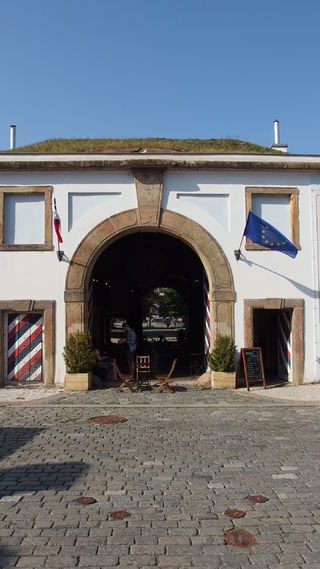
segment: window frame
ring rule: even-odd
[[[301,249],[299,233],[299,190],[295,187],[259,187],[245,187],[245,194],[246,218],[247,219],[249,212],[252,211],[252,196],[264,194],[266,195],[285,196],[290,196],[289,210],[290,222],[290,234],[289,238],[299,251]],[[270,248],[264,247],[256,243],[253,243],[250,238],[246,237],[245,246],[245,250],[255,250],[270,251]]]
[[[0,186],[0,251],[50,251],[53,249],[52,240],[52,193],[53,189],[52,186]],[[44,222],[44,242],[37,244],[8,244],[4,243],[4,229],[5,221],[4,217],[5,213],[5,196],[14,194],[27,195],[42,194],[44,197],[44,213],[45,217]]]

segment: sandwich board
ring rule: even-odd
[[[240,356],[237,369],[237,376],[240,376],[241,372],[244,371],[244,373],[247,391],[249,391],[250,387],[250,382],[252,383],[260,380],[263,384],[265,390],[266,389],[266,385],[263,362],[261,347],[249,347],[247,348],[241,348]]]

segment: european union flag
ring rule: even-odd
[[[248,237],[255,243],[272,250],[279,251],[288,255],[293,258],[295,258],[297,254],[297,249],[294,244],[287,239],[284,235],[270,224],[250,211],[248,217],[244,233]]]

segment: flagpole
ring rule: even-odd
[[[60,244],[58,239],[57,241],[57,245],[58,249],[57,254],[60,261],[62,257],[61,258]]]
[[[58,248],[57,252],[57,256],[59,261],[62,261],[64,255],[64,251],[61,251],[60,249],[60,245],[59,238],[57,238],[57,248]],[[56,200],[54,197],[54,211],[57,216]]]
[[[236,250],[234,250],[234,254],[237,261],[240,259],[241,253],[241,248],[246,231],[248,223],[250,212],[249,210],[249,212],[246,223],[243,233],[240,243],[239,248]]]
[[[241,253],[241,248],[244,236],[244,234],[243,234],[239,247],[237,250],[234,250],[234,254],[237,261],[240,259]]]
[[[64,251],[61,251],[60,248],[60,244],[58,239],[57,241],[57,254],[59,261],[62,261],[64,255]]]

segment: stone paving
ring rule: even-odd
[[[0,406],[9,402],[14,401],[20,402],[23,401],[32,401],[37,399],[46,398],[56,398],[60,394],[64,392],[63,387],[54,387],[46,388],[42,383],[38,385],[34,385],[30,386],[27,384],[23,386],[19,385],[6,385],[5,387],[1,387],[0,392]]]
[[[110,390],[66,395],[55,401],[9,405],[0,408],[0,534],[1,540],[0,567],[37,568],[103,568],[107,567],[234,568],[320,568],[320,457],[319,453],[320,407],[315,405],[286,404],[244,397],[234,392],[212,392],[189,389],[171,395],[167,394],[117,392]],[[252,548],[239,548],[226,544],[224,534],[233,527],[247,528],[259,542]],[[126,415],[128,422],[104,426],[89,424],[86,420],[94,415]],[[224,514],[228,508],[242,509],[246,517],[231,520]],[[75,501],[82,496],[94,496],[97,502],[83,507]],[[247,497],[253,494],[262,494],[268,498],[267,502],[254,504]],[[112,520],[111,513],[126,510],[131,516],[121,520]]]

